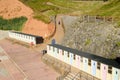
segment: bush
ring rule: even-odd
[[[116,46],[120,47],[120,41],[118,42],[116,42]]]
[[[89,40],[88,38],[85,43],[85,45],[89,45],[91,42],[90,38]]]
[[[10,19],[6,20],[8,19],[2,19],[4,18],[0,17],[0,29],[3,30],[12,30],[21,31],[24,23],[28,20],[27,19],[26,17],[22,17]]]

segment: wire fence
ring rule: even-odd
[[[93,16],[87,15],[83,15],[82,17],[81,15],[81,19],[82,21],[91,22],[112,22],[112,23],[116,21],[115,17],[109,16]]]

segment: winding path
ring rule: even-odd
[[[57,43],[61,43],[64,36],[64,31],[62,27],[61,26],[57,26],[56,28],[56,32],[55,35],[51,38],[52,39],[50,40],[55,39]]]

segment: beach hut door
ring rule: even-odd
[[[119,70],[118,69],[114,69],[113,74],[114,76],[114,80],[119,80]]]
[[[70,54],[70,64],[72,65],[73,58],[73,54]]]
[[[102,64],[102,71],[101,76],[102,74],[102,80],[106,80],[107,76],[107,74],[108,68],[107,70],[107,65]]]
[[[92,61],[92,75],[94,75],[95,77],[96,73],[97,63],[94,61]]]

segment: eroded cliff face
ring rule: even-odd
[[[89,22],[85,20],[83,20],[80,18],[75,19],[75,17],[74,15],[73,17],[67,16],[69,17],[64,17],[63,22],[65,29],[65,36],[62,44],[66,46],[87,52],[95,54],[101,56],[109,58],[115,58],[116,56],[120,56],[120,28],[115,28],[115,24],[114,24],[111,22],[107,22],[107,21],[105,22],[100,20],[99,22],[99,20],[94,22],[93,20],[93,22]],[[71,20],[76,19],[73,21],[71,21],[68,27],[67,19]]]

